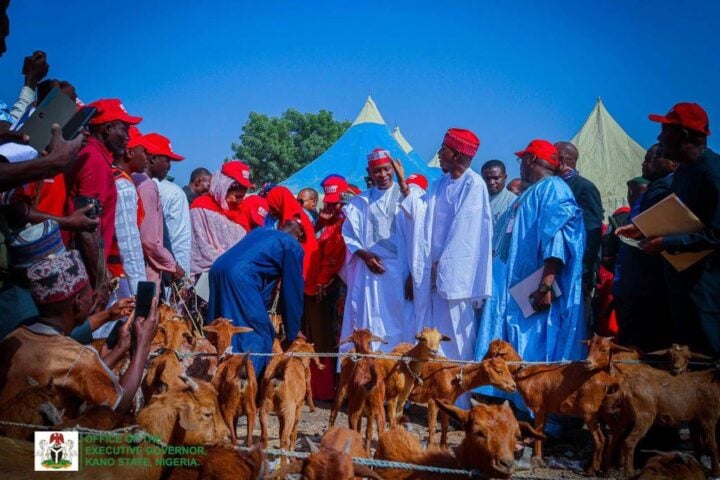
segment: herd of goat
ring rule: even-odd
[[[716,430],[720,412],[720,376],[714,363],[699,370],[691,359],[709,360],[678,344],[655,354],[667,356],[666,365],[642,362],[642,353],[613,343],[612,338],[596,336],[586,341],[589,355],[582,361],[560,364],[525,364],[510,343],[495,339],[480,363],[454,363],[439,356],[441,342],[451,340],[434,329],[425,328],[417,334],[415,345],[399,344],[389,354],[372,356],[371,342],[384,342],[368,330],[358,330],[340,343],[351,343],[357,356],[342,359],[337,393],[326,432],[318,446],[308,440],[311,452],[307,458],[291,462],[282,456],[280,470],[269,471],[266,454],[270,413],[278,418],[280,449],[294,451],[302,412],[306,402],[313,411],[310,363],[322,368],[312,344],[299,337],[283,352],[279,338],[274,343],[272,356],[259,382],[248,354],[231,354],[232,336],[250,331],[221,318],[204,327],[205,337],[193,333],[192,324],[169,307],[163,305],[157,336],[135,404],[135,414],[119,414],[104,406],[76,405],[52,379],[44,386],[29,378],[27,388],[0,408],[0,470],[6,478],[33,478],[33,431],[16,424],[45,425],[58,429],[89,428],[105,431],[136,425],[165,445],[206,445],[205,454],[197,457],[199,467],[167,466],[160,462],[121,471],[107,467],[85,468],[68,476],[79,478],[263,479],[299,474],[301,478],[342,480],[355,478],[392,479],[453,478],[430,472],[371,467],[352,462],[353,457],[370,457],[375,438],[374,458],[437,467],[479,471],[488,478],[511,478],[523,440],[533,439],[532,466],[542,466],[543,428],[550,414],[581,417],[592,438],[594,448],[586,473],[608,472],[617,462],[626,476],[635,476],[634,459],[635,447],[653,425],[676,426],[688,423],[697,458],[706,453],[711,459],[710,475],[720,475]],[[518,391],[534,416],[534,426],[518,420],[508,402],[501,404],[476,404],[468,411],[453,405],[462,394],[485,384],[510,392]],[[695,457],[682,453],[661,453],[648,461],[637,478],[706,478],[706,472]],[[407,402],[427,405],[428,445],[425,449],[416,436],[403,428],[403,408]],[[451,418],[459,423],[465,435],[458,447],[448,448],[448,426]],[[346,400],[349,428],[334,427],[337,415]],[[239,416],[247,416],[245,442],[238,441],[236,429]],[[253,431],[258,415],[261,428],[261,444],[254,444]],[[123,437],[122,442],[148,443],[148,437]],[[435,441],[438,412],[441,426],[440,441]],[[366,419],[365,436],[361,435],[362,418]],[[113,367],[120,372],[125,361]]]

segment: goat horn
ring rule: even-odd
[[[198,384],[190,377],[185,375],[180,375],[179,378],[184,381],[193,392],[197,392],[199,388]]]
[[[354,473],[356,477],[369,478],[377,480],[383,480],[381,476],[376,472],[372,470],[368,467],[364,465],[354,464]]]
[[[306,436],[307,437],[304,437],[307,444],[311,453],[315,453],[319,452],[319,448],[318,447],[310,438]]]
[[[703,354],[692,352],[691,353],[691,357],[697,359],[709,360],[713,360],[713,358],[709,356]]]
[[[26,376],[26,382],[29,387],[36,387],[40,385],[38,381],[33,378],[29,376]]]
[[[480,405],[482,404],[473,398],[471,398],[470,401],[473,408]]]

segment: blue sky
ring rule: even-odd
[[[233,1],[194,2],[177,0],[107,2],[83,0],[69,1],[12,0],[9,10],[11,28],[7,52],[0,60],[0,98],[11,103],[20,89],[22,57],[37,49],[47,51],[51,77],[71,80],[83,101],[114,97],[121,98],[131,114],[143,115],[142,132],[156,131],[170,137],[176,151],[188,158],[172,167],[178,183],[184,185],[192,169],[201,165],[213,170],[228,156],[251,110],[275,116],[291,107],[307,113],[327,109],[341,119],[354,119],[369,92],[390,126],[398,125],[422,157],[431,158],[448,126],[470,128],[482,139],[476,162],[494,158],[505,160],[514,175],[518,169],[512,153],[534,138],[570,139],[582,125],[599,95],[618,122],[645,148],[653,143],[659,128],[647,120],[647,113],[664,113],[677,101],[695,101],[707,108],[713,129],[720,117],[720,38],[717,34],[720,1],[696,1],[686,5],[677,2],[626,0],[534,2],[426,1],[365,2]],[[713,134],[709,145],[718,145]]]

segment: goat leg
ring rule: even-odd
[[[592,460],[591,462],[585,470],[585,473],[589,475],[593,475],[600,469],[605,439],[601,428],[595,415],[586,415],[584,420],[589,432],[591,433],[594,445],[594,450]]]
[[[636,413],[635,423],[631,431],[625,439],[623,443],[623,449],[622,458],[624,471],[627,476],[632,476],[634,473],[634,457],[635,449],[639,440],[643,438],[653,423],[654,418],[654,414],[650,414],[638,410]]]
[[[437,407],[435,402],[431,397],[428,401],[427,409],[428,421],[428,446],[431,446],[435,444],[435,439],[437,420]]]
[[[263,448],[267,449],[268,443],[268,424],[269,418],[268,409],[264,401],[260,409],[260,415],[261,437],[261,441]]]
[[[347,384],[341,384],[338,388],[333,404],[330,414],[328,428],[332,428],[335,424],[338,413],[346,397],[347,393]]]
[[[446,413],[442,412],[440,414],[441,430],[440,448],[447,448],[449,424],[450,417]]]
[[[700,421],[700,426],[702,430],[702,435],[705,436],[707,449],[711,459],[711,467],[710,476],[715,477],[720,476],[720,465],[718,461],[718,449],[716,437],[716,428],[717,418],[705,418]]]
[[[315,411],[315,407],[313,398],[313,394],[311,384],[311,375],[310,368],[309,363],[305,370],[306,397],[306,399],[309,409],[310,413]]]
[[[542,440],[538,439],[534,439],[533,454],[531,458],[531,466],[534,468],[541,468],[545,466],[543,459],[542,444]],[[535,429],[539,432],[543,432],[544,426],[546,421],[547,413],[543,410],[539,410],[536,414],[534,425]]]
[[[246,413],[247,421],[247,427],[246,446],[250,448],[253,444],[253,434],[256,417],[257,411],[254,402],[250,401],[245,409]]]

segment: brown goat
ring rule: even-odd
[[[424,450],[416,437],[402,428],[396,428],[386,431],[379,439],[375,455],[376,459],[405,462],[424,465],[456,469],[476,469],[494,478],[509,478],[514,468],[514,451],[517,442],[523,434],[535,438],[545,438],[526,423],[517,421],[507,401],[501,405],[493,405],[477,404],[469,411],[447,404],[441,400],[437,402],[440,409],[462,424],[465,435],[461,443],[455,450],[454,454],[447,450],[433,447]],[[435,479],[439,477],[437,473],[389,469],[378,471],[385,480],[425,479]],[[455,478],[452,476],[443,474],[443,478]]]
[[[267,448],[269,412],[271,408],[277,415],[280,426],[280,445],[282,449],[294,450],[297,437],[297,428],[301,417],[302,409],[308,390],[310,357],[295,357],[284,355],[273,358],[280,359],[273,367],[272,375],[269,379],[267,375],[263,376],[260,406],[261,437],[263,446]],[[315,353],[313,344],[307,342],[301,338],[297,338],[293,343],[293,352]],[[325,368],[318,360],[318,369]],[[281,463],[285,464],[286,460],[283,458]],[[317,361],[317,356],[313,359]]]
[[[669,348],[657,351],[651,352],[647,355],[662,355],[667,356],[670,362],[670,370],[675,376],[686,372],[690,362],[692,359],[713,360],[712,357],[697,353],[691,351],[687,345],[680,345],[675,343]]]
[[[138,425],[146,432],[168,444],[175,445],[187,445],[210,444],[229,441],[229,432],[219,414],[215,390],[209,383],[185,378],[189,388],[184,391],[159,395],[152,404],[142,409],[137,418]],[[156,461],[164,456],[164,452],[151,443],[147,443],[147,447],[152,447],[154,454],[143,448],[140,456],[149,460],[150,465],[124,469],[120,472],[117,467],[95,466],[84,464],[80,472],[56,473],[58,478],[70,478],[74,480],[95,480],[99,478],[114,478],[121,475],[124,480],[146,479],[159,479],[163,473],[162,467],[157,465]],[[32,443],[0,437],[0,446],[5,454],[0,457],[0,470],[3,474],[3,478],[11,478],[19,480],[39,478],[37,472],[33,472],[33,459],[34,451]],[[117,439],[108,441],[98,439],[95,445],[136,446],[136,442],[147,442],[146,438],[137,437],[136,441],[129,442],[131,435],[120,435]]]
[[[232,325],[232,321],[226,318],[220,317],[204,327],[208,339],[214,346],[219,360],[232,345],[232,337],[237,334],[252,332],[253,328]]]
[[[242,450],[237,447],[229,445],[217,445],[205,448],[205,454],[192,456],[200,466],[194,467],[174,467],[171,471],[169,477],[164,477],[165,480],[234,480],[238,479],[257,480],[262,480],[266,478],[267,468],[266,459],[263,449],[257,446],[248,451]]]
[[[693,442],[698,453],[707,449],[711,459],[711,476],[720,476],[720,467],[716,437],[717,422],[720,418],[720,380],[716,369],[685,373],[678,375],[643,364],[637,365],[616,365],[624,380],[620,386],[619,394],[615,396],[615,409],[620,411],[618,416],[620,420],[611,426],[613,440],[619,440],[629,430],[623,441],[620,458],[625,472],[628,476],[634,472],[633,459],[636,445],[653,425],[668,426],[677,426],[682,422],[690,423]]]
[[[247,422],[246,446],[251,446],[253,442],[253,432],[257,410],[256,401],[258,386],[254,368],[248,353],[242,356],[234,355],[226,355],[221,361],[212,382],[218,392],[218,400],[223,417],[230,431],[233,443],[237,442],[236,429],[238,417],[246,414]]]
[[[634,479],[639,480],[704,480],[707,478],[703,466],[694,458],[687,454],[679,452],[659,452],[658,454],[648,459],[640,474]]]
[[[0,420],[10,422],[36,425],[55,426],[63,422],[63,412],[57,408],[64,404],[64,394],[55,386],[51,377],[46,385],[40,385],[33,379],[27,377],[28,388],[23,390],[0,406]],[[25,428],[0,425],[0,435],[19,439],[32,440],[34,436],[34,430]]]
[[[372,422],[376,423],[379,435],[385,431],[385,413],[384,409],[385,385],[382,373],[374,358],[360,358],[357,362],[353,362],[351,374],[347,386],[347,392],[349,396],[348,413],[348,428],[361,432],[361,418],[364,413],[367,418],[365,449],[369,453],[373,433]],[[370,343],[374,341],[386,343],[384,340],[374,335],[367,329],[354,330],[351,336],[341,341],[340,345],[352,342],[357,353],[364,354],[371,354]]]
[[[415,386],[410,395],[409,400],[414,403],[428,404],[428,443],[433,446],[437,419],[437,400],[441,400],[453,405],[463,393],[483,385],[491,385],[512,393],[516,390],[516,385],[506,363],[502,358],[497,357],[484,360],[479,363],[467,366],[454,364],[432,363],[427,363],[423,370],[422,377],[423,383]],[[440,446],[446,448],[449,423],[449,416],[442,411],[441,416],[441,435]]]
[[[439,350],[441,341],[451,341],[450,337],[441,334],[437,329],[426,327],[416,335],[417,343],[411,348],[407,350],[407,345],[399,344],[392,352],[407,357],[414,358],[409,363],[402,360],[377,359],[377,363],[384,375],[386,390],[386,399],[388,403],[387,414],[391,428],[397,425],[397,420],[402,414],[402,410],[415,384],[422,380],[420,376],[428,359],[435,359]]]
[[[588,344],[589,352],[585,361],[559,365],[533,365],[525,366],[513,365],[511,369],[513,373],[517,387],[527,406],[535,415],[535,428],[541,432],[549,414],[554,413],[581,417],[592,436],[594,447],[593,459],[586,469],[586,473],[593,473],[601,469],[605,439],[598,417],[605,395],[616,391],[623,378],[613,373],[612,352],[634,352],[633,350],[610,343],[608,338],[595,335],[592,339],[582,342]],[[484,358],[501,357],[507,362],[521,362],[521,358],[509,343],[499,340],[493,340]],[[536,466],[542,466],[542,440],[535,440],[531,462]]]
[[[150,360],[144,377],[141,384],[142,392],[145,404],[149,403],[155,395],[184,389],[187,385],[179,378],[185,375],[185,369],[183,364],[175,350],[167,350]]]
[[[300,474],[302,479],[311,480],[352,480],[356,478],[369,478],[377,480],[384,480],[377,473],[365,466],[353,463],[353,457],[367,458],[362,442],[362,438],[358,432],[344,428],[332,428],[326,432],[322,439],[319,447],[306,437],[311,454],[303,460],[294,462],[283,467],[269,478],[274,479],[280,479],[292,474]]]
[[[221,415],[217,400],[217,391],[210,383],[182,376],[181,380],[188,386],[183,390],[159,394],[137,414],[137,422],[144,430],[156,436],[166,443],[175,445],[186,444],[196,444],[226,442],[230,440],[230,433]]]

